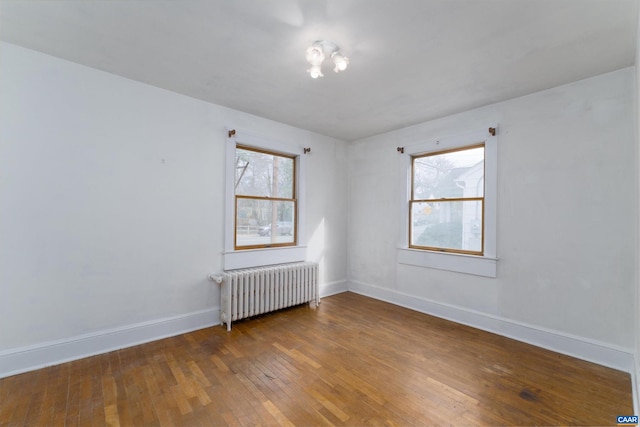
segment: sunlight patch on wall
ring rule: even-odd
[[[313,232],[308,242],[307,255],[307,260],[310,261],[319,263],[319,279],[320,283],[323,283],[325,279],[325,264],[324,260],[325,256],[325,220],[323,217]]]

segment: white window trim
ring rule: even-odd
[[[400,156],[400,186],[403,190],[402,195],[400,214],[401,233],[397,259],[398,263],[496,278],[497,272],[497,136],[489,134],[489,127],[497,129],[497,125],[489,125],[485,129],[449,137],[437,139],[404,147],[404,154]],[[411,195],[411,159],[413,155],[424,154],[469,146],[484,142],[485,148],[484,241],[484,255],[480,256],[426,250],[409,248],[409,203]]]
[[[306,160],[303,147],[295,143],[271,140],[260,137],[247,132],[240,132],[236,130],[235,135],[227,139],[225,150],[225,246],[223,254],[223,262],[224,270],[230,270],[301,261],[306,260],[305,208],[306,168]],[[234,246],[235,196],[234,184],[235,180],[235,168],[236,148],[237,144],[250,147],[296,156],[296,193],[297,201],[297,246],[292,246],[273,248],[235,250]]]

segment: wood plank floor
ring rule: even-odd
[[[616,416],[633,413],[629,374],[617,371],[351,293],[345,293],[323,299],[317,310],[306,305],[235,323],[230,333],[220,326],[35,371],[0,380],[0,426],[120,425],[125,426],[164,425],[168,426],[345,425],[616,425]]]

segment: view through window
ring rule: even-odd
[[[263,248],[296,245],[296,220],[297,207],[296,194],[295,157],[238,145],[236,149],[235,176],[235,249]]]
[[[409,244],[411,248],[479,255],[483,255],[484,245],[484,163],[485,148],[482,144],[446,151],[417,155],[411,158],[411,199],[409,203]]]

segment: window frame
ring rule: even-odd
[[[234,176],[234,195],[235,199],[234,204],[234,250],[245,250],[284,247],[297,245],[298,202],[297,195],[297,180],[298,180],[296,164],[297,164],[297,156],[260,148],[257,148],[237,143],[235,150],[241,149],[274,156],[291,159],[293,162],[293,178],[291,198],[260,196],[239,195],[235,193],[235,173]],[[237,218],[238,204],[240,199],[244,199],[270,201],[282,201],[293,202],[294,208],[294,219],[292,223],[293,234],[292,232],[293,242],[260,244],[239,246],[237,240]]]
[[[484,187],[485,183],[484,178],[484,169],[486,169],[484,162],[484,157],[486,157],[486,148],[484,142],[468,146],[452,148],[440,151],[413,154],[410,156],[411,168],[411,174],[410,197],[408,209],[408,247],[413,249],[428,250],[442,252],[484,256],[484,236],[485,226],[484,205],[485,207]],[[480,251],[467,250],[432,246],[424,246],[412,244],[412,238],[413,224],[412,217],[414,204],[419,203],[426,203],[430,202],[437,203],[464,202],[466,201],[476,201],[481,203],[482,216],[481,239],[481,247]],[[415,196],[415,163],[417,159],[480,148],[483,147],[483,196],[468,197],[416,199]]]
[[[225,152],[224,236],[224,250],[222,254],[223,270],[230,270],[302,261],[306,260],[305,206],[306,208],[306,177],[307,163],[303,146],[296,142],[270,139],[245,131],[236,130],[232,136],[226,137]],[[235,169],[236,149],[237,145],[284,155],[295,157],[295,168],[294,172],[296,176],[295,197],[297,201],[296,230],[296,245],[239,249],[235,249]]]
[[[405,146],[399,162],[399,170],[401,194],[400,209],[400,235],[397,256],[397,263],[495,278],[497,274],[497,175],[498,166],[497,136],[489,132],[489,128],[497,129],[497,125],[490,125],[485,128],[455,135],[426,141]],[[417,155],[441,152],[484,144],[485,150],[485,172],[483,218],[484,224],[483,251],[482,255],[453,252],[412,247],[409,245],[410,239],[409,203],[412,195],[412,158]]]

